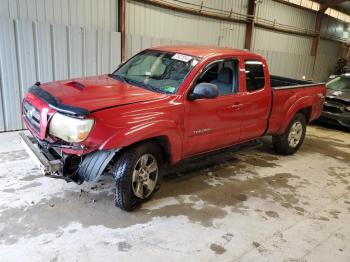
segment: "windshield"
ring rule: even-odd
[[[350,90],[350,78],[342,77],[336,77],[336,78],[328,82],[326,85],[327,88],[337,90]]]
[[[135,56],[129,60],[111,75],[112,77],[129,83],[138,86],[158,92],[165,93],[169,93],[173,94],[176,93],[186,77],[194,66],[199,62],[198,58],[186,55],[174,53],[151,50],[145,51]]]

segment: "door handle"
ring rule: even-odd
[[[235,110],[239,110],[241,108],[242,104],[240,103],[236,103],[232,105],[231,108]]]

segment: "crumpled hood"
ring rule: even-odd
[[[165,95],[151,91],[116,80],[106,75],[99,76],[80,78],[62,81],[49,82],[41,85],[41,88],[48,92],[59,100],[63,104],[69,105],[86,109],[90,111],[121,105],[158,99],[165,97]]]
[[[347,102],[350,102],[350,90],[339,90],[327,89],[327,97],[330,98],[336,99],[343,100]]]

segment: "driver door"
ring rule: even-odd
[[[226,147],[236,143],[240,140],[242,95],[238,91],[238,61],[232,59],[228,60],[220,60],[209,64],[201,75],[197,79],[195,85],[202,82],[210,82],[219,85],[219,96],[213,99],[198,99],[193,101],[185,100],[185,120],[184,122],[185,136],[183,148],[185,157],[194,155]],[[232,78],[230,82],[226,81],[223,85],[219,80],[223,81],[222,77],[220,73],[228,70],[223,68],[230,68],[232,71]],[[230,92],[227,91],[228,85],[232,86]],[[220,90],[227,90],[221,93]]]

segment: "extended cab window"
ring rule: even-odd
[[[238,90],[238,80],[237,76],[238,70],[238,61],[234,60],[220,60],[209,65],[203,72],[199,77],[196,82],[196,84],[203,83],[203,82],[215,84],[219,90],[219,95],[225,95],[233,93]]]
[[[176,93],[186,77],[192,69],[199,61],[199,58],[183,54],[152,50],[147,50],[136,55],[114,72],[111,76],[115,78],[137,86],[158,92],[167,93]]]
[[[264,88],[265,84],[264,72],[262,62],[258,61],[246,61],[245,64],[246,84],[246,88],[248,92],[251,92],[262,89]]]

